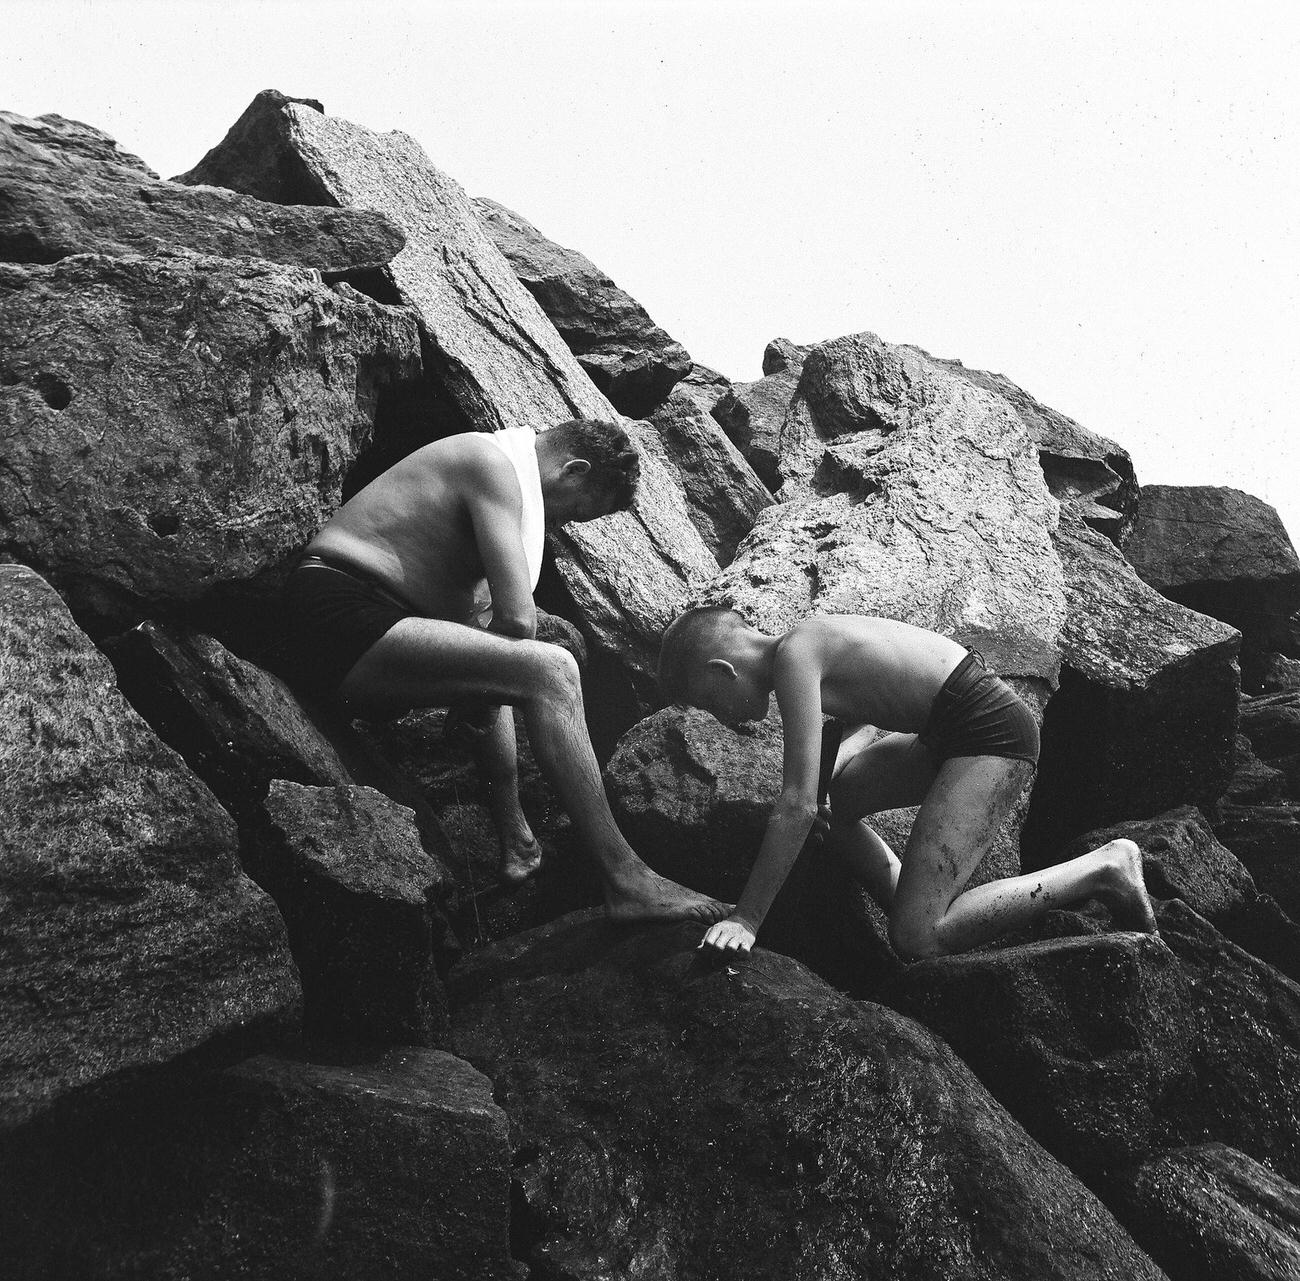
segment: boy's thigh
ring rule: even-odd
[[[930,903],[942,912],[966,884],[1031,779],[1034,769],[1028,762],[998,756],[956,757],[942,763],[916,817],[902,862],[898,891],[902,904]]]
[[[922,804],[936,780],[936,770],[932,755],[919,741],[916,735],[890,732],[876,738],[860,750],[852,753],[839,767],[830,788],[831,806],[837,823],[854,821],[864,816],[886,810]]]

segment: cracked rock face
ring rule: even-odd
[[[78,255],[51,265],[0,265],[0,552],[28,562],[57,585],[77,611],[128,625],[153,608],[199,599],[216,588],[274,571],[313,535],[337,504],[344,476],[372,429],[376,388],[386,380],[414,377],[419,369],[419,337],[409,312],[375,303],[345,286],[330,290],[313,273],[251,261],[182,255],[152,258]]]
[[[5,852],[0,864],[0,935],[6,940],[0,974],[0,1099],[0,1128],[27,1120],[73,1091],[131,1069],[167,1062],[221,1034],[292,1012],[301,995],[282,922],[271,900],[240,871],[234,823],[175,753],[163,745],[118,693],[109,664],[75,625],[53,588],[25,566],[3,564],[0,568],[0,830]]]

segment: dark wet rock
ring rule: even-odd
[[[1286,798],[1288,791],[1288,778],[1284,771],[1262,761],[1255,755],[1250,739],[1238,732],[1235,741],[1233,774],[1223,795],[1224,801],[1242,805],[1274,802]]]
[[[6,962],[0,984],[0,1125],[23,1122],[72,1092],[136,1068],[165,1063],[218,1037],[293,1015],[301,993],[282,924],[272,901],[240,871],[234,822],[176,754],[162,743],[119,694],[109,664],[81,632],[52,588],[26,567],[4,564],[0,569],[0,819],[5,849],[0,917]]]
[[[0,265],[0,554],[29,562],[57,586],[81,616],[131,625],[156,608],[167,609],[273,573],[312,536],[338,503],[344,476],[372,429],[377,391],[384,382],[419,375],[420,359],[417,326],[408,312],[375,304],[345,286],[328,290],[313,273],[246,260],[183,256],[154,259],[82,255],[48,266]]]
[[[1260,890],[1274,897],[1290,916],[1300,919],[1300,804],[1249,805],[1223,804],[1218,807],[1214,829],[1219,840],[1236,855],[1249,870]]]
[[[1261,672],[1260,676],[1261,688],[1266,693],[1300,691],[1300,661],[1277,653],[1267,652],[1261,655]]]
[[[391,260],[403,248],[404,236],[389,220],[374,212],[274,205],[223,189],[187,187],[154,179],[124,156],[113,161],[86,154],[80,142],[6,111],[0,116],[0,261],[50,263],[73,254],[154,255],[177,248],[220,257],[254,257],[288,265],[339,273],[377,268]]]
[[[689,396],[704,412],[711,414],[721,399],[732,387],[731,381],[717,371],[703,365],[693,364],[688,372],[676,385],[674,390]]]
[[[1259,689],[1265,653],[1276,652],[1300,659],[1300,625],[1291,618],[1300,608],[1300,560],[1274,507],[1251,495],[1227,487],[1144,485],[1137,520],[1123,550],[1141,577],[1165,596],[1230,624],[1243,634],[1243,678],[1246,689]]]
[[[449,1047],[446,1005],[436,963],[445,953],[446,922],[439,906],[446,896],[447,869],[422,848],[412,813],[370,787],[310,787],[275,779],[266,801],[268,823],[247,854],[251,872],[276,900],[285,919],[304,990],[304,1028],[319,1035],[352,1040]]]
[[[458,404],[468,425],[483,430],[525,425],[536,431],[577,415],[610,420],[617,413],[589,379],[488,236],[463,189],[435,168],[413,138],[399,132],[381,133],[324,114],[316,105],[270,91],[260,94],[220,144],[180,181],[228,186],[265,199],[282,199],[381,210],[407,233],[407,248],[381,273],[389,288],[419,315],[425,338],[426,370]],[[617,656],[646,701],[653,697],[653,668],[660,632],[717,567],[687,515],[685,503],[671,475],[651,460],[645,467],[635,509],[585,525],[571,525],[556,539],[556,564],[577,616],[599,645]]]
[[[1253,697],[1242,697],[1240,705],[1240,730],[1249,739],[1256,754],[1266,761],[1300,752],[1300,691],[1285,691]]]
[[[1146,818],[1185,804],[1210,805],[1223,793],[1232,775],[1238,699],[1237,633],[1227,626],[1166,599],[1142,582],[1106,538],[1065,515],[1054,538],[1064,575],[1066,619],[1061,635],[1061,679],[1043,720],[1041,762],[1021,843],[1028,865],[1040,867],[1058,861],[1060,846],[1079,833],[1126,819]]]
[[[161,1076],[92,1113],[29,1127],[0,1152],[0,1174],[7,1192],[0,1207],[0,1270],[14,1281],[76,1276],[80,1281],[184,1277],[199,1281],[280,1281],[287,1278],[436,1278],[440,1281],[517,1281],[519,1273],[509,1254],[510,1159],[506,1118],[493,1101],[491,1083],[461,1059],[434,1049],[396,1049],[374,1054],[288,1054],[248,1059],[224,1071],[194,1070]]]
[[[1258,894],[1241,902],[1214,920],[1215,927],[1229,940],[1279,971],[1295,982],[1300,982],[1300,924],[1285,913],[1270,894]]]
[[[712,406],[710,411],[765,485],[774,493],[780,488],[784,478],[781,469],[785,420],[799,380],[803,356],[809,351],[782,338],[770,342],[764,356],[764,378],[750,382],[733,384]]]
[[[661,405],[674,385],[690,370],[692,361],[685,349],[651,320],[646,310],[581,253],[555,244],[523,217],[490,199],[474,198],[472,203],[490,237],[591,378],[619,412],[633,418],[645,418]]]
[[[643,451],[660,449],[665,467],[676,474],[687,503],[688,514],[704,542],[721,566],[729,564],[741,539],[750,531],[759,512],[773,504],[773,497],[715,421],[689,394],[675,390],[647,421],[654,435],[638,429],[637,440]]]
[[[1049,915],[1044,932],[1071,935],[1019,946],[909,966],[889,1002],[943,1036],[1031,1134],[1086,1179],[1102,1181],[1160,1148],[1210,1141],[1228,1142],[1292,1179],[1300,1167],[1300,987],[1270,966],[1237,947],[1182,903],[1175,901],[1159,905],[1160,937],[1129,934],[1097,936],[1095,923],[1075,912]]]
[[[1184,1281],[1289,1281],[1300,1275],[1300,1189],[1263,1165],[1224,1144],[1204,1144],[1158,1153],[1126,1176],[1111,1203],[1140,1244],[1172,1277]]]
[[[453,994],[457,1038],[464,1052],[491,1077],[512,1126],[519,1238],[536,1273],[555,1277],[662,1276],[754,1281],[856,1275],[878,1278],[1155,1278],[1161,1276],[1091,1194],[1022,1134],[941,1042],[886,1008],[847,1000],[786,958],[760,949],[734,968],[702,968],[695,958],[698,924],[630,929],[591,919],[571,918],[480,952],[459,972]]]
[[[1133,840],[1142,851],[1145,882],[1150,893],[1157,898],[1179,898],[1200,915],[1215,920],[1256,896],[1256,888],[1249,872],[1232,852],[1219,843],[1201,811],[1190,805],[1144,820],[1124,822],[1090,832],[1070,842],[1060,851],[1059,860],[1066,861],[1119,838]]]

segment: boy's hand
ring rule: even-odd
[[[722,951],[749,952],[755,943],[755,932],[743,923],[733,918],[729,918],[711,925],[699,947],[709,947]]]

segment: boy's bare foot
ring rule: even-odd
[[[501,838],[501,859],[498,871],[499,880],[505,886],[512,887],[520,884],[535,874],[542,863],[542,848],[531,831],[525,828],[523,833],[509,839]]]
[[[606,908],[610,918],[625,921],[661,919],[670,920],[691,920],[707,925],[724,918],[733,910],[733,905],[724,904],[710,897],[691,890],[646,869],[644,874],[606,890]]]
[[[1108,884],[1096,893],[1110,910],[1117,925],[1122,929],[1148,933],[1157,933],[1157,923],[1143,877],[1142,855],[1138,846],[1132,840],[1116,839],[1094,852],[1105,860]]]

